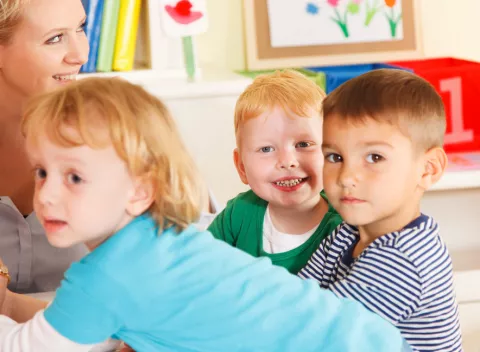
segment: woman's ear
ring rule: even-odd
[[[248,180],[246,175],[245,168],[243,162],[241,158],[240,152],[238,148],[235,148],[233,153],[234,163],[236,167],[238,173],[241,180],[244,184],[248,185]]]
[[[443,148],[439,147],[436,147],[429,150],[425,153],[424,160],[424,168],[422,177],[420,181],[420,185],[424,190],[428,189],[440,179],[445,171],[448,164],[448,159],[446,154]]]
[[[127,208],[127,212],[131,217],[136,217],[144,213],[152,204],[155,200],[156,192],[156,188],[151,178],[147,177],[140,177],[134,180],[134,184],[133,193],[128,201]]]

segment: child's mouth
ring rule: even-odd
[[[297,185],[305,181],[308,178],[299,178],[295,179],[283,180],[275,182],[274,182],[277,186],[284,187],[292,187]]]
[[[65,221],[50,219],[52,220],[44,220],[44,224],[43,225],[45,229],[45,231],[49,233],[56,232],[64,228],[67,224]]]
[[[276,181],[272,183],[275,188],[284,192],[292,192],[297,190],[308,180],[308,176],[304,178],[298,178],[286,179],[278,181]]]

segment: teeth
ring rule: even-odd
[[[291,187],[297,185],[303,181],[305,179],[300,178],[298,179],[285,180],[281,181],[275,182],[276,185],[286,187]]]
[[[62,81],[76,80],[77,75],[75,74],[72,74],[68,75],[54,75],[53,78],[57,80]]]

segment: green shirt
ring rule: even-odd
[[[215,237],[256,257],[266,256],[270,258],[273,264],[284,267],[293,274],[297,274],[307,263],[310,258],[324,238],[328,236],[342,221],[340,216],[330,205],[328,210],[317,229],[307,241],[298,247],[287,252],[271,254],[264,251],[263,246],[263,224],[268,202],[258,197],[252,190],[240,194],[236,197],[230,200],[224,210],[217,216],[208,229]],[[321,191],[321,196],[328,202],[324,193]]]

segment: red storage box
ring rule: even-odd
[[[437,90],[443,100],[447,117],[447,130],[445,138],[445,150],[448,152],[462,152],[480,150],[480,63],[453,58],[438,58],[434,59],[394,62],[390,62],[390,64],[412,69],[414,73],[430,82]]]

